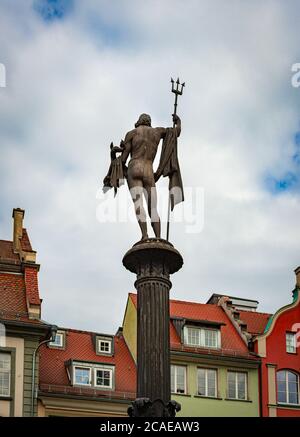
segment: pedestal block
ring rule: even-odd
[[[169,300],[169,292],[172,285],[170,281],[170,275],[178,271],[183,265],[182,257],[172,244],[162,239],[151,238],[137,243],[126,253],[123,259],[124,266],[130,271],[136,274],[135,286],[137,290],[137,397],[128,413],[132,416],[137,416],[173,417],[180,408],[180,405],[171,400],[170,377]]]

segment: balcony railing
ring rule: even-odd
[[[171,343],[170,348],[171,352],[179,351],[189,353],[193,353],[209,355],[228,356],[238,357],[252,359],[256,359],[255,353],[250,353],[250,352],[231,349],[221,348],[207,348],[188,345],[185,344]]]

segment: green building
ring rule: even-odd
[[[170,300],[170,335],[171,357],[171,384],[172,398],[181,404],[181,410],[177,416],[191,416],[195,417],[204,416],[260,416],[259,391],[259,372],[260,360],[258,356],[251,351],[251,340],[252,336],[263,330],[268,320],[269,315],[257,312],[253,305],[253,301],[249,301],[217,295],[213,295],[207,304],[203,304],[174,300]],[[123,334],[128,347],[136,362],[137,316],[137,294],[129,294],[123,322]]]

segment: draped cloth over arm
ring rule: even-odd
[[[169,189],[171,204],[171,210],[173,210],[174,206],[180,202],[184,201],[184,197],[183,186],[177,152],[177,133],[176,128],[167,128],[166,131],[162,146],[162,150],[159,165],[155,175],[156,182],[162,175],[164,177],[169,176]]]
[[[109,190],[110,188],[114,188],[114,194],[116,195],[117,191],[117,187],[118,189],[123,183],[124,185],[124,177],[125,179],[123,165],[121,158],[121,156],[118,157],[113,159],[112,158],[108,173],[104,179],[103,184],[104,182],[103,191],[105,192]]]

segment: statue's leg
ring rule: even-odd
[[[146,215],[143,204],[143,184],[142,180],[138,179],[132,179],[128,178],[128,183],[130,191],[134,204],[135,211],[137,218],[142,234],[142,239],[147,239],[148,237],[147,228]]]
[[[148,180],[144,180],[144,184],[145,188],[144,194],[147,202],[148,208],[148,212],[149,216],[151,219],[151,223],[154,233],[157,238],[161,238],[161,224],[160,219],[157,208],[157,194],[154,179],[155,178]]]

